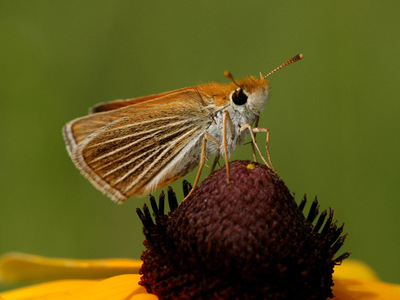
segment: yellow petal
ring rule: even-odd
[[[152,294],[139,294],[132,296],[133,297],[126,299],[129,300],[158,300],[158,297]]]
[[[136,274],[126,274],[112,277],[101,281],[85,280],[65,280],[46,283],[2,293],[3,300],[56,300],[68,300],[72,299],[77,300],[132,300],[158,300],[157,296],[148,294],[144,288],[138,285],[140,275]]]
[[[20,253],[9,253],[3,255],[0,259],[0,281],[8,283],[13,282],[34,280],[35,281],[42,281],[69,278],[67,279],[78,278],[82,279],[87,278],[96,279],[105,278],[121,274],[137,274],[142,264],[141,260],[125,259],[105,259],[79,260],[60,258],[48,258],[40,256]]]
[[[356,300],[360,299],[377,300],[389,300],[400,299],[400,285],[391,284],[378,281],[358,279],[334,279],[335,284],[333,288],[334,300]]]
[[[335,296],[334,299],[339,300],[351,300],[366,299],[371,300],[400,299],[400,285],[386,283],[379,281],[378,277],[374,271],[367,265],[359,261],[353,260],[344,260],[342,264],[335,267],[333,276],[335,285],[332,289]]]
[[[336,279],[359,279],[374,280],[378,280],[377,274],[366,264],[359,261],[353,260],[344,260],[341,265],[335,266],[333,276]]]
[[[34,299],[42,296],[49,293],[53,293],[70,289],[76,288],[85,287],[94,282],[93,280],[63,280],[61,281],[55,281],[33,285],[4,292],[0,293],[4,300],[8,300],[19,299],[23,300],[28,299]]]

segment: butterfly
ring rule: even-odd
[[[208,83],[138,98],[100,103],[92,108],[89,115],[73,120],[64,126],[63,133],[69,155],[76,166],[87,179],[98,189],[115,201],[121,203],[133,195],[143,195],[172,182],[185,175],[199,165],[199,169],[194,184],[196,186],[207,157],[216,153],[224,157],[227,162],[229,157],[244,141],[247,135],[251,135],[253,144],[261,155],[261,153],[255,139],[255,132],[267,132],[267,145],[269,138],[269,129],[253,127],[257,122],[269,96],[269,83],[266,78],[277,70],[304,57],[300,54],[285,62],[265,76],[258,78],[252,76],[236,81],[229,72],[224,73],[232,81],[228,83]],[[227,163],[227,179],[229,183],[229,164]],[[270,165],[270,157],[268,163],[262,156],[263,162]]]

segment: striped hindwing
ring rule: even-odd
[[[111,110],[92,114],[68,123],[64,129],[64,136],[67,142],[67,148],[75,164],[88,179],[100,190],[116,201],[122,202],[129,197],[136,194],[140,195],[162,186],[184,175],[197,165],[198,161],[184,160],[185,154],[193,152],[194,148],[200,147],[200,141],[211,121],[210,113],[200,92],[193,90],[177,93],[171,93],[157,99],[152,98],[147,102],[143,101]]]

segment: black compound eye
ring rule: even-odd
[[[239,88],[235,90],[235,91],[232,95],[232,101],[237,105],[244,105],[247,101],[248,97],[244,92],[242,88]]]

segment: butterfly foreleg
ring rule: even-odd
[[[274,170],[274,168],[271,161],[271,155],[270,157],[269,147],[270,133],[269,129],[265,128],[252,127],[249,123],[242,125],[240,129],[242,131],[247,130],[245,129],[249,130],[252,140],[252,142],[264,163],[273,170]],[[255,134],[259,132],[265,132],[266,134],[266,147],[268,162],[266,160],[262,154],[256,141]]]
[[[223,147],[226,164],[227,183],[230,184],[230,177],[229,160],[227,142],[227,136],[228,124],[231,131],[231,135],[235,134],[233,132],[234,128],[233,127],[233,123],[230,116],[228,111],[226,110],[224,111],[223,120]]]
[[[257,158],[255,145],[254,144],[252,140],[251,144],[253,157],[254,162],[257,162]],[[254,123],[254,127],[258,127],[259,117],[260,116],[257,116],[255,121]],[[254,133],[254,140],[256,140],[256,133]]]

